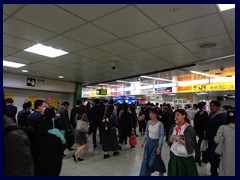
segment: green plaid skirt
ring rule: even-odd
[[[170,159],[168,165],[168,172],[167,170],[168,176],[198,176],[198,173],[194,158],[192,157],[194,156],[188,157],[182,157],[174,155],[171,151],[170,155]]]

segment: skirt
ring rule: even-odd
[[[80,144],[87,144],[87,140],[86,133],[82,132],[78,131],[80,130],[75,130],[75,143]]]
[[[198,176],[198,173],[197,168],[195,162],[195,158],[194,160],[193,156],[187,157],[182,157],[174,155],[175,154],[171,152],[170,155],[170,159],[168,165],[168,176]]]

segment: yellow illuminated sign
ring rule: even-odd
[[[181,93],[186,92],[196,92],[213,91],[220,91],[235,90],[235,82],[225,82],[221,83],[205,84],[196,85],[186,86],[178,86],[177,88],[177,92]]]

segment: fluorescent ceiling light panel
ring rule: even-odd
[[[27,73],[29,71],[27,70],[21,70],[22,72]]]
[[[3,66],[15,68],[19,68],[27,65],[25,64],[23,64],[9,61],[3,60]]]
[[[102,86],[108,86],[109,84],[100,83],[99,85]]]
[[[168,94],[169,96],[173,96],[177,94]]]
[[[65,77],[63,76],[57,76],[62,79],[63,78]]]
[[[200,72],[196,71],[190,71],[191,73],[201,75],[212,77],[217,78],[221,77],[219,76],[213,75]]]
[[[159,80],[172,82],[177,82],[177,81],[166,79],[153,77],[147,76],[141,76],[139,77],[148,79]]]
[[[168,83],[164,84],[158,84],[154,85],[154,88],[167,87],[176,87],[177,85],[177,83]]]
[[[41,55],[53,58],[67,54],[68,54],[68,52],[58,49],[52,48],[54,47],[46,46],[41,44],[37,44],[35,45],[30,47],[24,50],[25,51]]]
[[[125,83],[130,83],[131,85],[131,82],[119,80],[116,80],[116,82]]]
[[[209,94],[205,92],[202,92],[198,94],[204,95],[205,94]]]
[[[220,10],[220,11],[224,11],[235,8],[235,4],[217,4]]]

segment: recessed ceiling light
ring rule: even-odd
[[[209,43],[204,43],[199,45],[200,48],[211,48],[216,46],[216,43],[211,43],[213,42]]]
[[[37,44],[35,45],[30,47],[24,50],[25,51],[41,55],[53,58],[63,55],[68,54],[68,52],[58,49],[52,48],[54,47],[46,46],[41,44]]]
[[[217,4],[220,10],[220,11],[224,11],[235,8],[235,4]]]
[[[24,66],[27,64],[23,64],[9,61],[3,60],[3,66],[15,68],[19,68]]]
[[[21,70],[22,72],[27,73],[29,71],[27,70]]]
[[[61,79],[65,77],[63,76],[58,76],[58,78],[62,78]]]

